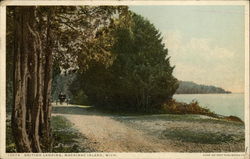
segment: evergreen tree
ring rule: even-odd
[[[112,53],[115,58],[111,66],[107,68],[100,63],[93,62],[89,69],[81,77],[84,81],[83,88],[92,103],[97,106],[108,107],[118,109],[144,111],[150,111],[160,105],[164,102],[172,98],[172,96],[175,92],[179,84],[172,74],[174,67],[170,66],[168,54],[167,50],[162,42],[161,34],[159,32],[149,21],[138,15],[134,14],[132,16],[132,21],[130,27],[117,27],[114,32],[115,42],[112,48]]]

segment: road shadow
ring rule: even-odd
[[[63,106],[53,106],[52,109],[52,113],[55,114],[67,114],[84,115],[93,115],[104,116],[108,116],[106,113],[106,115],[97,110],[96,108],[92,107],[87,107],[71,106],[67,106],[61,105]]]

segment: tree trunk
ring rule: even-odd
[[[13,134],[17,148],[18,153],[19,152],[30,152],[32,151],[31,147],[31,143],[28,136],[29,132],[27,132],[26,119],[27,111],[29,114],[29,110],[27,110],[27,102],[28,104],[26,97],[28,77],[28,69],[27,71],[28,63],[28,49],[26,43],[28,39],[29,34],[28,36],[27,28],[24,26],[28,24],[29,11],[25,8],[20,8],[16,7],[15,9],[14,18],[15,23],[14,38],[14,82],[13,80],[14,88],[14,107],[12,113],[12,128]]]
[[[14,19],[15,23],[14,34],[14,83],[14,104],[12,114],[12,130],[18,152],[41,152],[48,149],[48,145],[40,141],[43,140],[50,141],[51,133],[50,127],[51,105],[49,101],[51,90],[52,50],[43,51],[42,43],[40,34],[37,30],[35,18],[35,7],[15,7],[15,14]],[[47,133],[40,133],[45,132]]]
[[[52,51],[53,45],[51,29],[51,21],[54,19],[52,19],[54,16],[54,8],[48,8],[47,17],[47,24],[46,39],[45,58],[45,70],[46,72],[44,78],[44,91],[43,110],[44,114],[43,118],[44,126],[43,125],[44,131],[44,145],[45,145],[47,149],[46,151],[51,151],[52,147],[52,144],[51,127],[50,121],[52,109],[51,102],[51,97],[52,77],[52,69],[53,65],[52,56]]]

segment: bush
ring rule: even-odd
[[[72,98],[70,102],[73,104],[85,105],[89,105],[90,104],[88,100],[88,98],[84,91],[82,89],[78,89],[80,90],[72,93],[73,94]]]
[[[197,101],[193,101],[187,104],[188,103],[177,102],[174,100],[169,100],[169,101],[162,105],[161,109],[164,113],[179,114],[198,114],[205,115],[213,117],[218,117],[218,115],[212,112],[207,108],[205,108],[201,107]]]

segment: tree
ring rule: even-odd
[[[12,128],[18,152],[41,152],[43,149],[48,151],[51,147],[51,130],[50,126],[51,108],[50,99],[52,75],[52,44],[51,31],[50,31],[53,12],[50,8],[47,12],[47,21],[45,30],[46,34],[46,40],[44,40],[42,36],[41,27],[38,27],[36,19],[36,7],[15,7],[14,10],[14,62],[14,104],[12,114]]]
[[[126,7],[107,7],[103,6],[97,7],[86,6],[82,7],[37,7],[31,6],[29,7],[14,7],[13,10],[13,30],[9,30],[13,33],[14,71],[13,83],[14,93],[14,99],[12,113],[12,129],[18,153],[19,152],[34,152],[51,151],[53,142],[52,138],[50,122],[52,108],[51,105],[51,92],[53,64],[60,68],[69,69],[77,66],[76,62],[78,57],[84,57],[85,62],[81,65],[87,68],[89,59],[94,59],[97,61],[105,61],[106,56],[103,51],[99,51],[98,54],[93,55],[95,47],[87,47],[93,40],[95,34],[99,29],[100,26],[105,27],[110,25],[112,16],[126,9]],[[7,48],[7,53],[12,52],[12,48]]]
[[[81,80],[85,80],[83,87],[89,99],[94,105],[102,107],[109,107],[113,109],[144,111],[151,111],[164,102],[172,98],[173,95],[178,87],[178,83],[176,78],[174,78],[172,74],[174,67],[170,66],[168,54],[167,50],[162,42],[161,34],[155,28],[151,23],[139,15],[133,14],[131,18],[131,23],[130,27],[118,27],[114,30],[113,35],[116,39],[111,51],[114,57],[114,59],[111,66],[107,68],[102,64],[98,62],[92,62],[89,69],[80,76]]]
[[[42,99],[41,91],[42,81],[41,74],[42,76],[41,59],[42,55],[41,44],[40,38],[34,28],[35,11],[35,7],[24,7],[20,8],[16,7],[14,11],[14,21],[15,25],[14,32],[14,93],[14,105],[12,113],[12,128],[17,147],[19,152],[31,152],[32,150],[40,153],[41,149],[38,137],[38,127],[40,115]],[[28,40],[31,44],[27,45]],[[31,96],[27,97],[28,92]],[[32,87],[28,89],[28,85]]]

